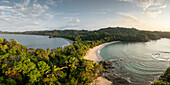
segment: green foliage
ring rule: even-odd
[[[170,83],[166,81],[158,80],[157,80],[151,85],[170,85]]]
[[[17,85],[16,81],[13,79],[10,78],[6,79],[6,85]]]
[[[28,49],[24,46],[20,45],[17,41],[13,40],[7,41],[4,39],[0,39],[0,68],[0,84],[15,85],[23,85],[38,84],[42,85],[43,84],[62,85],[66,85],[71,84],[69,85],[85,84],[85,85],[90,83],[97,77],[97,73],[103,68],[101,66],[91,61],[87,60],[86,61],[83,57],[89,49],[89,48],[99,44],[94,44],[97,43],[103,43],[99,41],[94,41],[93,44],[94,42],[93,46],[91,43],[85,41],[83,42],[87,44],[86,45],[81,43],[81,39],[80,41],[66,47],[64,49],[60,47],[59,48],[50,50],[50,49],[44,50],[46,49],[35,49],[35,50],[32,48]]]
[[[35,31],[19,32],[5,32],[3,33],[14,34],[23,34],[40,35],[47,35],[51,37],[61,37],[76,41],[94,41],[100,40],[98,41],[104,40],[105,42],[114,41],[140,41],[144,42],[150,40],[154,40],[162,38],[170,38],[170,32],[151,31],[141,31],[134,28],[130,28],[116,27],[107,27],[109,28],[104,28],[97,30],[93,31],[81,30],[61,30],[45,31]]]
[[[38,64],[38,69],[41,70],[39,71],[43,73],[43,72],[47,71],[50,67],[49,68],[48,64],[45,64],[47,63],[43,61],[39,61]]]
[[[164,73],[164,74],[160,76],[159,80],[157,80],[151,85],[170,85],[170,67],[168,68],[167,69]]]

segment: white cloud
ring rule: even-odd
[[[62,26],[58,27],[60,29],[65,29],[70,28],[68,29],[76,28],[80,27],[79,23],[82,21],[78,18],[72,17],[65,17],[66,20],[68,20],[68,23]]]
[[[45,12],[50,8],[48,6],[44,5],[36,4],[34,3],[30,6],[27,5],[31,2],[28,0],[27,0],[23,3],[25,4],[20,3],[16,3],[16,4],[12,10],[11,11],[12,15],[23,18],[27,19],[38,20],[48,20],[53,18],[53,15]]]
[[[80,23],[82,21],[78,18],[74,17],[66,17],[64,18],[70,22],[67,23]]]
[[[135,17],[134,15],[125,13],[116,13],[121,16],[123,17],[120,18],[113,21],[118,22],[117,26],[118,25],[119,26],[131,28],[132,27],[136,27],[134,28],[139,27],[139,29],[142,28],[144,28],[145,24],[146,26],[146,21],[143,21],[143,19]]]
[[[33,0],[33,3],[37,3],[37,0]]]
[[[0,6],[0,10],[4,10],[11,9],[13,7],[7,6]]]
[[[76,21],[76,23],[80,23],[81,22],[79,18],[77,18]]]
[[[43,27],[44,25],[39,22],[50,20],[53,19],[54,14],[48,12],[47,14],[47,12],[49,8],[47,5],[44,5],[38,4],[36,0],[35,0],[32,2],[29,0],[24,0],[23,2],[17,3],[16,3],[12,6],[0,6],[0,21],[1,25],[0,23],[1,28],[4,28],[5,30],[9,29],[10,30],[15,29],[17,28],[18,30],[26,28],[40,28],[40,26]]]
[[[139,22],[140,20],[136,17],[132,15],[123,13],[116,13],[118,14],[122,16],[123,16],[123,21],[126,22],[131,22],[129,23],[134,22]]]
[[[161,6],[153,6],[152,8],[152,6],[147,10],[155,10],[162,9],[167,7],[167,5],[163,5]]]
[[[111,11],[111,9],[101,9],[97,12],[95,13],[97,14],[101,14],[102,15],[109,14]]]
[[[30,0],[25,0],[24,3],[25,6],[28,6],[30,2]]]
[[[11,3],[7,0],[3,0],[0,2],[5,3]]]
[[[165,5],[164,0],[118,0],[120,1],[129,2],[137,5],[138,7],[142,8],[144,12],[142,13],[144,13],[151,17],[155,17],[159,14],[161,13],[161,9],[166,8],[166,3]]]
[[[67,29],[78,28],[79,26],[80,25],[72,24],[69,24],[62,26],[56,28],[63,29]]]
[[[100,14],[105,15],[103,14],[107,14],[109,13],[102,11],[104,12],[96,12],[96,14]]]
[[[53,0],[47,0],[46,3],[46,4],[51,5],[56,5],[56,2]]]
[[[6,14],[4,12],[0,12],[0,15]]]
[[[63,0],[47,0],[46,3],[47,5],[51,5],[56,6],[59,4],[63,3]]]
[[[159,15],[157,14],[161,14],[161,10],[152,10],[150,11],[144,11],[144,13],[151,17],[155,17]]]
[[[53,15],[51,14],[45,14],[38,17],[41,18],[43,20],[49,20],[53,19]]]

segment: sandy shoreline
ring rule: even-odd
[[[90,48],[89,50],[84,57],[85,59],[92,60],[95,62],[99,62],[99,61],[103,60],[101,56],[100,55],[100,50],[104,47],[110,44],[120,42],[118,41],[112,41],[114,42],[110,42],[102,44],[93,48]]]
[[[100,55],[100,50],[105,46],[110,44],[120,42],[118,41],[115,41],[111,42],[105,43],[90,49],[89,50],[85,56],[84,57],[85,59],[92,60],[97,63],[102,60],[103,60],[101,56]],[[95,80],[94,80],[92,84],[97,85],[110,85],[113,83],[111,81],[107,80],[108,79],[101,77],[99,77]]]

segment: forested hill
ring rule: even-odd
[[[133,33],[139,33],[140,31],[134,28],[118,28],[120,27],[114,28],[109,27],[107,28],[103,28],[96,31],[96,32],[103,33],[105,32],[113,34],[111,33],[128,33],[126,34]]]
[[[170,85],[170,67],[168,68],[167,69],[164,73],[164,74],[161,75],[158,81],[157,79],[152,85]]]
[[[61,37],[70,39],[75,41],[80,40],[86,41],[97,40],[112,41],[116,40],[123,41],[143,41],[154,40],[162,38],[170,38],[170,32],[151,31],[146,31],[138,30],[134,28],[126,28],[118,27],[112,28],[114,27],[107,27],[109,28],[104,28],[97,30],[93,31],[83,30],[57,30],[49,31],[51,30],[41,31],[34,31],[18,32],[0,32],[2,33],[19,34],[23,34],[40,35],[47,35],[53,37]]]

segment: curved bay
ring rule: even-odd
[[[103,48],[101,50],[100,54],[104,60],[107,60],[114,61],[113,63],[116,68],[114,72],[122,77],[129,79],[133,84],[144,85],[148,85],[156,78],[165,71],[168,66],[169,66],[169,62],[168,59],[170,59],[170,39],[168,39],[162,38],[164,39],[150,41],[148,42],[122,42],[116,43],[106,46]],[[153,56],[154,54],[156,57],[155,59]]]
[[[72,42],[70,42],[67,40],[63,38],[50,38],[47,36],[33,35],[29,35],[13,34],[0,34],[0,38],[5,38],[9,40],[10,39],[14,39],[21,44],[28,47],[29,48],[36,48],[34,49],[38,48],[42,48],[45,49],[49,48],[52,49],[54,48],[67,46],[68,44],[72,44]]]

